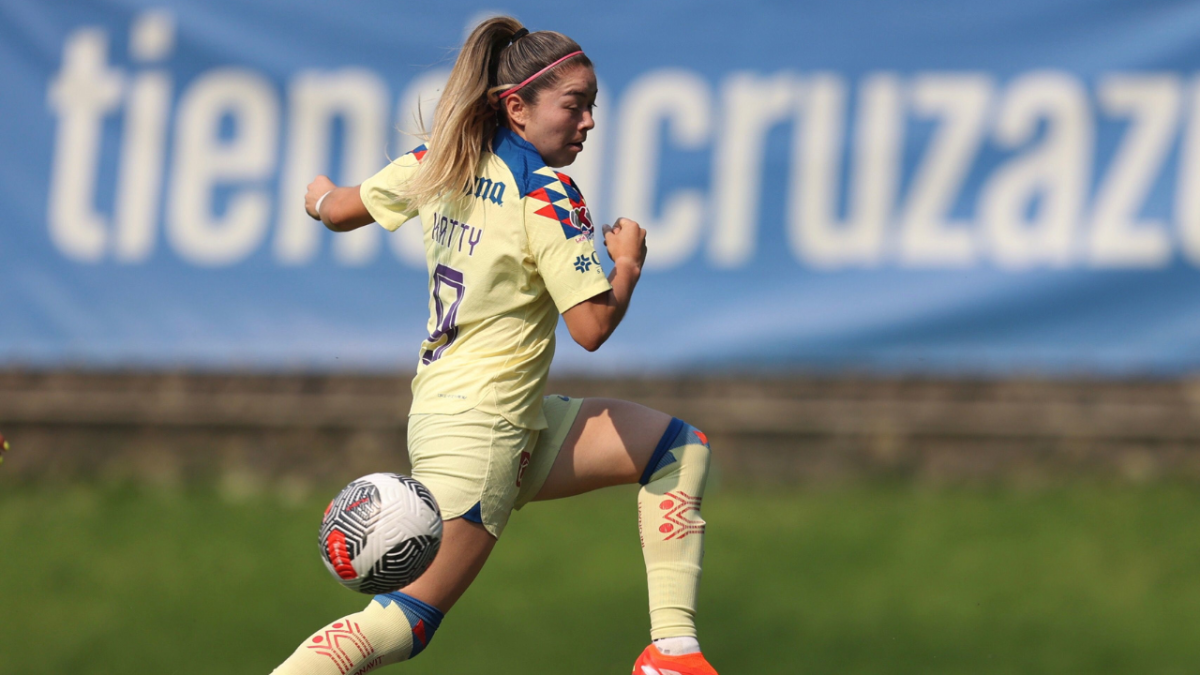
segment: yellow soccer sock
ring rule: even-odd
[[[272,672],[276,675],[362,675],[385,665],[409,659],[420,653],[432,638],[444,616],[439,610],[405,594],[397,592],[376,596],[364,610],[333,622],[311,636],[283,663]]]
[[[706,437],[701,431],[677,419],[673,419],[646,468],[640,482],[643,486],[638,496],[639,530],[647,571],[652,639],[696,636],[695,619],[697,594],[700,577],[705,524],[700,511],[710,460],[710,453]]]

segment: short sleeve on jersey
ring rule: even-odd
[[[549,293],[560,313],[590,298],[612,289],[603,271],[593,240],[593,228],[586,205],[569,177],[558,174],[560,181],[530,192],[525,199],[525,226],[532,256]]]
[[[395,231],[404,223],[418,214],[417,205],[413,205],[396,195],[397,188],[412,177],[416,172],[425,153],[425,146],[421,146],[392,162],[370,178],[363,182],[360,188],[360,197],[367,210],[379,224],[390,231]]]

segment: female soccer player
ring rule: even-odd
[[[592,112],[597,86],[592,64],[576,42],[554,31],[529,32],[514,18],[485,20],[466,40],[437,107],[429,142],[398,159],[358,187],[338,187],[321,175],[307,189],[305,210],[339,233],[375,222],[392,231],[419,213],[430,276],[429,336],[422,343],[407,436],[413,476],[433,491],[445,520],[442,547],[431,567],[409,587],[374,598],[364,611],[336,620],[310,637],[274,672],[286,675],[350,675],[414,657],[427,646],[443,618],[479,573],[513,511],[531,501],[562,498],[613,485],[639,482],[639,524],[648,577],[652,642],[633,665],[635,675],[716,675],[701,653],[694,622],[705,530],[700,508],[709,462],[707,439],[700,430],[662,413],[624,401],[543,396],[560,312],[574,340],[591,352],[602,346],[624,316],[646,255],[645,231],[625,217],[601,229],[614,268],[606,279],[599,265],[589,212],[573,179],[552,169],[573,163],[594,124]]]

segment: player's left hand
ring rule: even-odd
[[[620,217],[612,226],[606,225],[602,226],[604,241],[610,257],[614,262],[623,257],[633,260],[639,268],[643,265],[647,254],[646,239],[646,231],[636,222],[628,218]]]

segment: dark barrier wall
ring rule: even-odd
[[[500,7],[438,3],[203,0],[173,3],[0,0],[0,364],[412,368],[429,310],[419,227],[410,224],[392,236],[375,227],[334,238],[304,215],[300,198],[310,177],[325,171],[342,183],[357,183],[412,146],[417,100],[429,111],[464,33],[491,9],[514,13],[532,29],[557,29],[576,37],[597,65],[601,89],[596,128],[579,162],[570,168],[600,222],[625,214],[650,230],[648,270],[625,326],[598,355],[560,344],[560,370],[690,372],[697,368],[773,369],[779,367],[958,372],[1177,372],[1200,363],[1200,141],[1200,6],[1190,3],[1033,1],[993,2],[686,3],[652,2],[578,5],[522,0]]]

